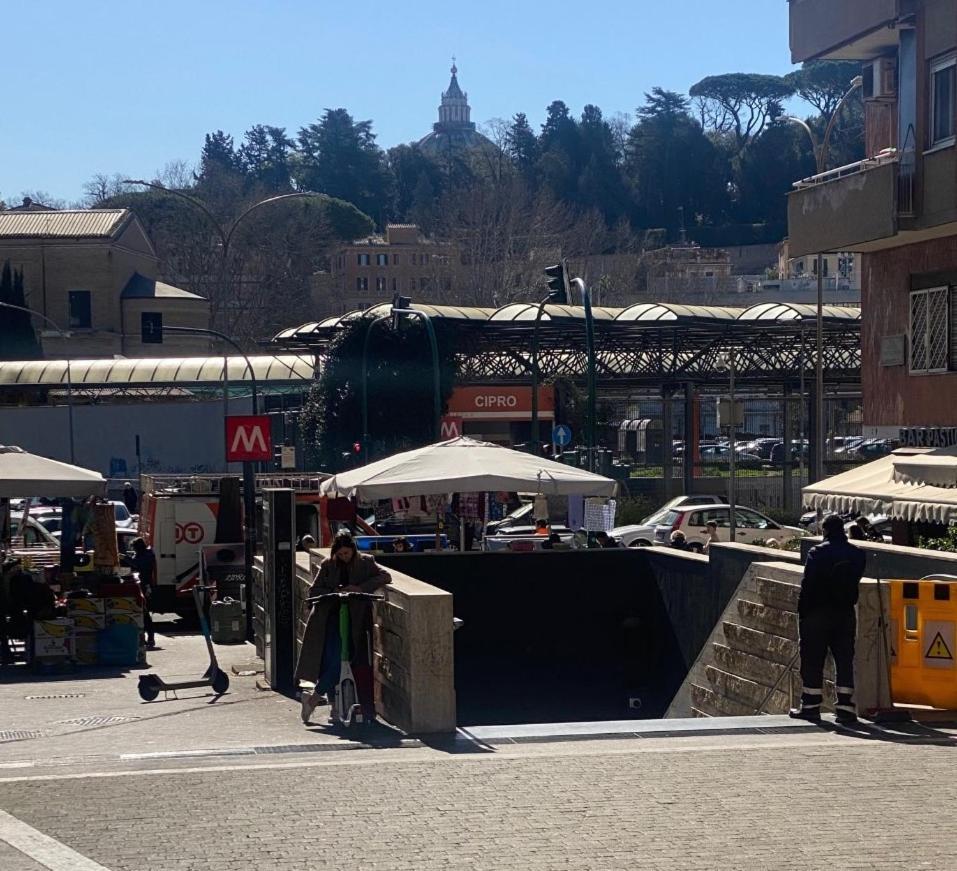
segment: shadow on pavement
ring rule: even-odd
[[[825,720],[820,723],[821,729],[839,735],[866,740],[913,745],[929,745],[947,747],[957,747],[957,736],[916,722],[895,724],[893,726],[862,721],[850,726]]]

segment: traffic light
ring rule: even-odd
[[[547,286],[549,290],[548,295],[548,302],[555,304],[568,305],[568,278],[566,272],[566,267],[564,259],[558,264],[548,267],[544,270],[548,279]]]
[[[361,442],[354,442],[352,446],[352,453],[358,455],[361,451]]]
[[[399,309],[409,309],[412,304],[412,299],[413,298],[396,294],[393,296],[392,309],[392,326],[393,330],[398,329],[399,316],[396,310]]]
[[[162,313],[158,312],[141,312],[141,342],[144,344],[163,343],[163,328]]]

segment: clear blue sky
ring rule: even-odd
[[[632,111],[655,84],[682,92],[705,75],[737,71],[780,73],[790,70],[785,0],[600,0],[593,2],[506,0],[415,0],[411,3],[333,2],[326,0],[126,0],[9,0],[2,5],[5,79],[0,140],[0,198],[15,202],[23,190],[40,190],[67,200],[81,197],[83,183],[96,172],[150,176],[172,159],[196,161],[206,132],[221,128],[238,138],[255,122],[285,126],[292,134],[328,107],[345,107],[358,119],[371,119],[382,147],[418,139],[430,130],[454,52],[461,85],[469,94],[473,120],[481,123],[523,111],[538,126],[550,101],[562,98],[577,114],[590,101],[609,114]]]

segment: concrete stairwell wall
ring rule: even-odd
[[[769,713],[784,713],[791,704],[790,685],[800,688],[800,679],[797,675],[798,662],[794,661],[791,679],[786,674],[797,653],[797,600],[802,568],[789,562],[758,562],[750,565],[720,618],[669,709],[667,716],[714,716],[753,715],[766,699],[772,687],[781,679],[778,687],[763,707]]]
[[[803,568],[792,563],[768,562],[751,564],[667,712],[668,717],[750,716],[757,713],[782,714],[798,703],[801,689],[797,605]],[[890,704],[885,656],[890,647],[880,643],[878,588],[882,593],[885,615],[889,606],[888,587],[866,578],[861,583],[855,667],[858,707],[862,711]],[[829,656],[825,671],[825,709],[831,709],[834,701],[833,664]]]

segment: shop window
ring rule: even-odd
[[[910,372],[916,374],[946,371],[948,367],[948,345],[949,341],[948,316],[948,297],[951,289],[945,287],[911,292],[910,300]]]
[[[356,287],[357,291],[368,291],[368,278],[364,277],[357,277],[356,282]]]
[[[955,141],[955,88],[957,73],[957,56],[952,55],[931,64],[931,95],[930,118],[931,146],[939,146],[951,144]]]
[[[91,292],[86,290],[69,291],[68,299],[69,305],[69,329],[92,329],[91,302]]]
[[[388,266],[388,254],[381,253],[376,255],[376,264],[379,266]]]

